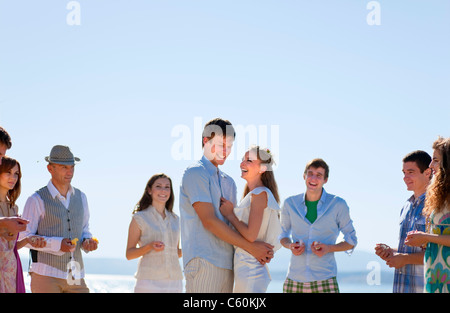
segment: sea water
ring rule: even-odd
[[[134,293],[135,278],[131,275],[120,275],[98,274],[86,274],[85,281],[90,290],[91,293]],[[389,279],[380,284],[371,284],[360,282],[361,273],[347,273],[345,281],[338,281],[341,294],[342,293],[392,293],[392,281]],[[283,288],[284,279],[272,279],[267,291],[269,293],[281,293]],[[28,273],[24,273],[24,276],[26,291],[30,293],[30,277]]]
[[[355,251],[350,257],[342,253],[336,255],[338,267],[338,273],[337,277],[339,288],[341,293],[391,293],[393,281],[393,269],[389,269],[374,253],[370,253],[359,251]],[[114,259],[92,258],[86,257],[84,261],[87,272],[85,279],[87,285],[92,293],[134,293],[135,279],[133,275],[137,268],[138,259],[130,261],[122,259]],[[269,267],[272,280],[267,289],[267,293],[282,293],[284,281],[286,277],[286,273],[289,266],[290,252],[285,249],[277,252],[275,261],[269,263]],[[28,273],[24,273],[25,284],[27,292],[30,292],[30,277]],[[21,258],[23,270],[28,269],[28,258],[25,256]]]

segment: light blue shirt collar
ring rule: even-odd
[[[204,165],[210,175],[217,175],[218,170],[220,174],[220,171],[211,161],[206,158],[206,156],[203,156],[201,159],[201,161]]]
[[[322,194],[319,200],[319,203],[324,203],[327,197],[327,193],[323,187],[322,189]],[[303,204],[305,204],[306,200],[306,191],[303,195]]]

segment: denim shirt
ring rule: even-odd
[[[229,226],[229,222],[224,218],[220,212],[220,199],[222,196],[230,201],[236,206],[236,196],[237,190],[236,185],[233,179],[213,165],[204,155],[202,159],[187,168],[183,176],[180,188],[180,207],[181,239],[183,254],[183,263],[185,268],[191,259],[198,257],[203,258],[217,267],[228,269],[232,269],[234,250],[232,245],[225,242],[217,237],[209,231],[205,229],[194,208],[193,204],[197,202],[205,202],[210,203],[214,206],[215,215]]]
[[[334,195],[327,193],[324,188],[317,207],[317,219],[312,223],[306,218],[307,208],[306,209],[305,198],[306,194],[301,194],[290,197],[286,199],[282,207],[281,218],[282,232],[279,238],[289,238],[294,242],[301,240],[305,243],[305,252],[298,256],[292,254],[289,268],[287,276],[292,280],[303,283],[325,280],[337,276],[337,268],[334,253],[328,253],[320,258],[311,251],[311,246],[315,240],[325,244],[335,244],[339,233],[342,232],[344,236],[344,240],[351,245],[356,246],[357,242],[356,232],[349,214],[349,208],[343,199]]]

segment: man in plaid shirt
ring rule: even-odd
[[[400,229],[398,249],[395,250],[384,244],[377,244],[375,248],[376,254],[386,261],[387,265],[395,268],[393,293],[422,293],[424,286],[424,279],[423,266],[424,250],[420,247],[405,246],[405,239],[408,233],[412,231],[421,231],[425,232],[425,218],[422,213],[425,202],[425,194],[432,175],[429,165],[431,161],[429,154],[423,151],[414,151],[407,155],[403,160],[403,165],[404,181],[407,186],[407,190],[412,191],[413,195],[409,198],[403,207],[400,214]]]

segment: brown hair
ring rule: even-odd
[[[272,167],[275,163],[272,155],[269,149],[263,149],[258,146],[253,146],[247,151],[255,151],[258,159],[263,165],[267,166],[267,170],[261,174],[261,180],[264,186],[268,188],[272,193],[278,204],[280,201],[277,184],[275,178]],[[250,191],[247,183],[244,189],[243,197],[245,197]]]
[[[151,177],[147,183],[142,197],[136,205],[133,214],[139,211],[145,210],[147,208],[152,204],[152,197],[148,192],[156,181],[157,180],[161,178],[165,178],[169,180],[170,184],[170,194],[169,198],[166,203],[166,208],[169,212],[173,212],[174,198],[173,188],[172,185],[172,181],[170,177],[163,173],[159,173],[161,174],[156,174]]]
[[[410,162],[415,162],[421,173],[428,169],[430,164],[432,160],[431,156],[426,152],[421,150],[416,150],[406,155],[403,159],[403,163]]]
[[[19,176],[17,181],[13,189],[9,190],[7,194],[8,199],[12,206],[14,206],[16,201],[20,195],[21,191],[21,180],[22,174],[21,170],[20,163],[16,160],[7,156],[3,157],[2,162],[0,165],[0,174],[5,173],[6,173],[11,170],[11,169],[17,165],[19,169]]]
[[[446,204],[450,206],[450,138],[443,139],[445,138],[439,137],[433,144],[433,149],[438,150],[441,157],[438,169],[434,178],[431,182],[427,189],[424,211],[425,216],[430,216],[434,212],[441,212],[444,208]]]
[[[4,144],[7,148],[8,149],[10,149],[12,145],[11,137],[10,136],[6,130],[2,127],[0,125],[0,143]]]
[[[328,165],[323,159],[319,158],[315,158],[307,163],[304,172],[305,175],[310,167],[317,168],[322,167],[325,171],[324,179],[328,179],[329,175],[329,167]]]
[[[207,123],[206,124],[202,133],[202,147],[204,147],[204,138],[208,138],[208,141],[215,137],[215,135],[220,134],[225,137],[226,136],[231,136],[235,139],[235,131],[230,121],[219,118],[216,118],[211,120]]]

